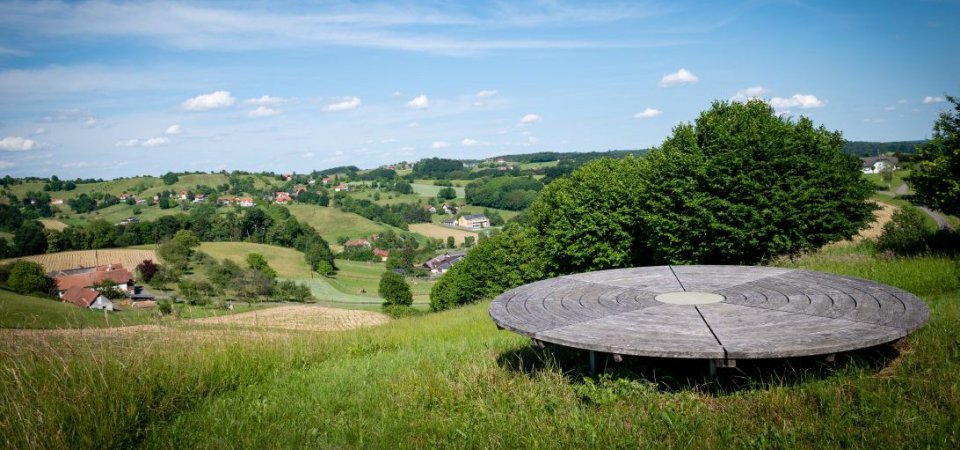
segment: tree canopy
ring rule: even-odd
[[[947,96],[948,101],[953,105],[952,110],[943,111],[934,125],[933,139],[918,147],[918,160],[911,175],[907,180],[916,192],[915,199],[947,214],[955,215],[960,214],[960,98]]]

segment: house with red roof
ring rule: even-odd
[[[285,192],[275,192],[275,203],[280,204],[286,205],[293,201],[293,200],[289,193]]]
[[[255,201],[253,198],[249,197],[237,197],[236,202],[242,207],[250,207],[255,206]]]
[[[377,256],[381,258],[381,261],[387,261],[387,258],[388,260],[390,254],[388,250],[386,250],[374,248],[373,253]]]
[[[337,192],[341,192],[341,191],[345,192],[349,192],[349,184],[348,186],[347,184],[342,182],[335,186],[334,191]]]
[[[94,289],[79,287],[72,287],[61,294],[61,300],[75,305],[84,308],[110,311],[114,311],[114,305],[112,301]]]

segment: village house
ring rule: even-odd
[[[289,193],[285,192],[275,192],[275,203],[284,205],[289,204],[293,200]]]
[[[206,199],[206,195],[201,193],[199,193],[194,196],[193,203],[203,203]]]
[[[372,245],[369,240],[362,238],[351,240],[346,241],[343,245],[345,248],[352,247],[365,247],[370,248]]]
[[[51,205],[63,205],[65,201],[61,198],[55,198],[51,199]]]
[[[80,307],[98,310],[114,311],[114,305],[112,301],[94,289],[78,287],[73,287],[60,294],[61,301],[73,304]]]
[[[480,229],[490,227],[490,221],[484,214],[480,214],[463,215],[457,222],[457,226],[464,228],[475,229]]]
[[[304,192],[308,191],[307,187],[301,184],[299,184],[294,187],[292,194],[295,197]]]
[[[381,258],[381,261],[386,262],[389,257],[390,254],[388,250],[384,250],[375,248],[373,250],[374,255],[375,255]]]
[[[443,210],[445,214],[456,214],[458,210],[458,208],[454,205],[445,203],[443,206]]]
[[[453,265],[461,260],[466,254],[466,253],[462,251],[448,253],[433,258],[425,262],[423,266],[430,270],[431,274],[441,274],[450,269]]]
[[[325,177],[323,178],[322,179],[322,183],[323,185],[327,185],[331,184],[332,180],[333,179],[329,177]]]
[[[349,192],[349,187],[350,186],[345,183],[339,183],[339,184],[335,186],[334,191],[337,192],[341,192],[341,191],[345,192]]]
[[[228,206],[232,204],[235,200],[235,198],[229,197],[222,197],[218,198],[217,203],[221,205]]]
[[[250,207],[255,206],[255,201],[253,198],[249,197],[237,197],[236,202],[242,207]]]
[[[131,198],[135,198],[133,194],[124,193],[120,195],[119,194],[118,199],[121,201],[125,201]]]
[[[861,157],[862,165],[862,170],[864,174],[876,174],[888,169],[892,170],[896,170],[896,166],[898,163],[898,158],[894,157],[879,156],[877,157]]]
[[[432,214],[436,214],[438,210],[437,209],[435,206],[431,205],[424,205],[424,209]]]
[[[129,294],[134,285],[132,273],[119,264],[111,264],[102,266],[88,267],[51,272],[49,276],[54,279],[57,286],[58,294],[62,301],[71,303],[85,308],[114,310],[113,303],[91,287],[109,284],[113,288]]]
[[[316,180],[312,178],[311,177],[308,181],[309,186],[310,185],[314,185],[316,184]]]
[[[179,199],[182,200],[187,200],[189,197],[189,191],[185,190],[183,190],[179,192]]]

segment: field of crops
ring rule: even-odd
[[[372,221],[353,213],[347,213],[335,208],[301,204],[289,205],[288,207],[292,215],[298,219],[314,227],[324,239],[331,243],[336,243],[338,237],[345,236],[352,238],[363,237],[368,237],[373,234],[390,229],[399,230],[393,227]]]
[[[46,229],[50,229],[54,230],[61,231],[69,225],[58,220],[46,219],[40,219],[39,221]]]
[[[44,266],[47,271],[52,271],[76,268],[119,263],[129,270],[133,270],[139,263],[146,259],[160,261],[154,250],[138,249],[102,249],[100,250],[89,250],[65,252],[29,256],[4,260],[0,262],[4,264],[18,260],[24,260],[36,262]]]

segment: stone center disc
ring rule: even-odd
[[[725,299],[722,295],[704,292],[671,292],[660,294],[655,296],[655,300],[664,303],[678,305],[697,305],[717,303],[721,302]]]

